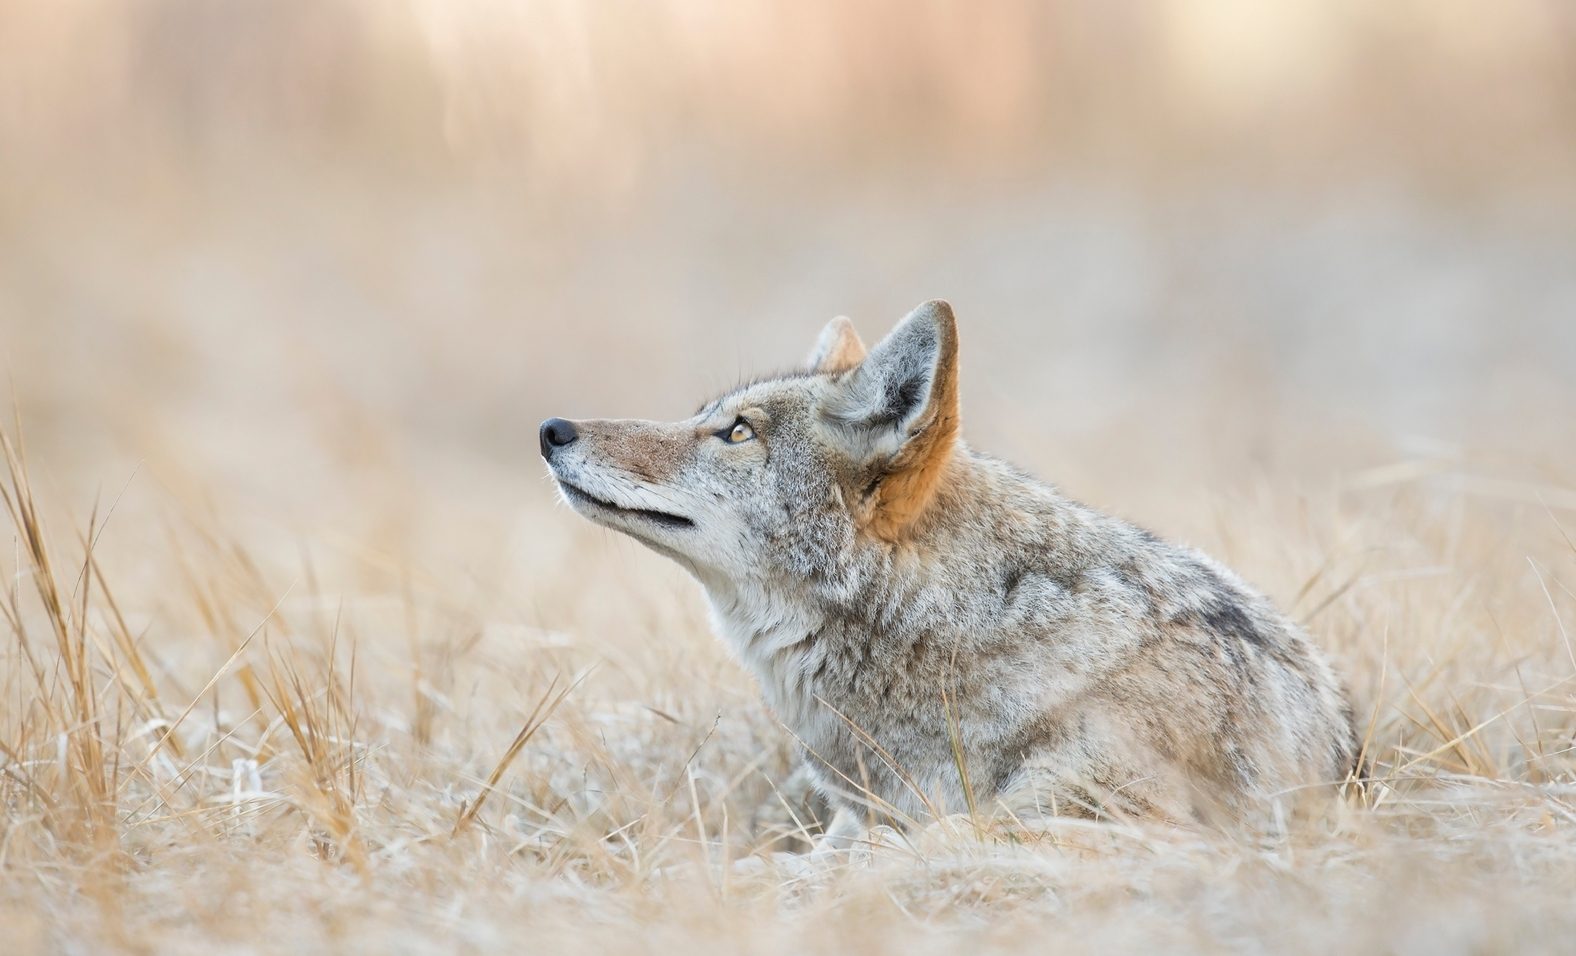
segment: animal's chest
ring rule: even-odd
[[[739,604],[713,609],[717,629],[740,661],[753,673],[776,714],[797,731],[813,732],[827,718],[834,718],[839,712],[875,727],[907,725],[934,697],[935,661],[929,635],[914,629],[898,629],[895,636],[873,635],[854,626],[813,611],[775,603]]]
[[[807,762],[815,769],[825,790],[841,793],[863,805],[873,800],[879,809],[912,816],[922,813],[947,812],[964,809],[962,780],[958,760],[964,729],[948,712],[943,701],[915,697],[875,696],[862,692],[868,688],[857,686],[825,687],[816,695],[820,708],[796,728]]]
[[[775,607],[716,614],[718,628],[744,665],[754,674],[771,709],[794,734],[825,787],[856,795],[863,791],[905,814],[963,809],[965,776],[975,788],[996,774],[993,743],[1010,733],[1011,714],[994,703],[1009,693],[1008,681],[1021,678],[998,673],[977,639],[963,647],[963,636],[925,626],[891,626],[878,630],[816,614]]]
[[[981,746],[980,732],[989,728],[978,709],[983,697],[967,685],[971,678],[954,667],[950,675],[936,635],[918,633],[884,639],[861,634],[838,633],[839,643],[825,643],[807,650],[803,663],[809,700],[795,729],[812,765],[819,767],[825,785],[844,791],[866,791],[904,813],[962,809],[963,775],[991,749]]]

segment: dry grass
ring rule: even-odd
[[[4,495],[18,542],[7,580],[0,784],[6,810],[0,884],[13,951],[77,949],[288,951],[344,945],[409,950],[510,946],[777,951],[803,946],[890,949],[1049,942],[1066,949],[1125,947],[1430,948],[1558,950],[1575,924],[1567,899],[1576,871],[1576,667],[1570,640],[1576,550],[1566,536],[1572,511],[1502,503],[1390,470],[1328,495],[1249,494],[1231,505],[1232,525],[1255,530],[1216,542],[1239,565],[1287,569],[1275,589],[1339,656],[1356,690],[1377,782],[1330,822],[1264,837],[1183,833],[1136,825],[1071,823],[1038,841],[945,819],[852,864],[739,870],[726,861],[801,847],[814,813],[792,775],[790,742],[699,621],[695,596],[658,562],[584,530],[566,514],[532,512],[523,519],[559,567],[534,580],[541,599],[572,583],[590,593],[529,615],[496,587],[356,554],[333,573],[358,589],[335,591],[313,557],[266,570],[237,542],[202,528],[173,531],[165,548],[134,546],[154,593],[122,594],[97,555],[130,533],[113,508],[94,509],[77,534],[47,531],[24,454],[7,439]]]
[[[1160,2],[1143,18],[1101,2],[847,6],[455,2],[88,5],[0,2],[0,353],[22,422],[6,428],[0,491],[11,529],[0,608],[0,943],[5,953],[559,950],[674,952],[1055,950],[1566,951],[1576,923],[1576,509],[1576,154],[1569,13],[1564,3]],[[671,565],[556,508],[533,452],[533,424],[551,414],[679,417],[709,390],[803,354],[824,318],[848,311],[869,338],[912,303],[939,294],[960,309],[966,437],[1091,501],[1215,552],[1305,622],[1350,678],[1376,779],[1331,821],[1257,837],[1069,823],[1040,840],[944,819],[846,865],[726,864],[800,849],[817,824],[785,733],[708,629],[698,589]]]

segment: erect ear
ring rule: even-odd
[[[835,373],[845,371],[859,364],[866,357],[866,349],[850,319],[844,316],[838,316],[830,321],[822,330],[807,362],[811,371]]]
[[[929,506],[956,447],[959,431],[959,404],[957,379],[958,349],[956,323],[950,305],[935,299],[914,309],[823,401],[819,412],[845,444],[852,457],[868,468],[870,477],[855,505],[867,529],[886,540],[896,540]]]

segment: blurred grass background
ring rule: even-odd
[[[847,312],[872,339],[922,297],[949,297],[964,321],[969,433],[976,443],[1099,485],[1154,466],[1219,482],[1255,459],[1328,466],[1316,432],[1509,444],[1520,451],[1570,444],[1576,324],[1576,11],[1565,2],[1155,2],[777,4],[166,0],[126,4],[9,0],[0,6],[0,344],[25,415],[65,473],[126,458],[221,487],[317,502],[334,476],[402,474],[468,458],[534,472],[532,426],[547,414],[675,417],[737,376],[797,360],[824,318]]]

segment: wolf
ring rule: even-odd
[[[971,449],[961,438],[957,325],[951,306],[937,299],[918,306],[868,352],[846,317],[825,326],[804,368],[740,385],[679,422],[549,419],[539,426],[539,448],[565,502],[586,519],[623,533],[681,564],[705,589],[715,629],[757,680],[770,708],[797,739],[818,789],[834,812],[820,847],[846,846],[877,821],[906,827],[942,813],[996,814],[1020,822],[1059,816],[1161,820],[1185,825],[1253,819],[1330,794],[1353,773],[1358,748],[1348,699],[1329,662],[1297,626],[1234,573],[1203,554],[1082,505],[1015,468]]]

